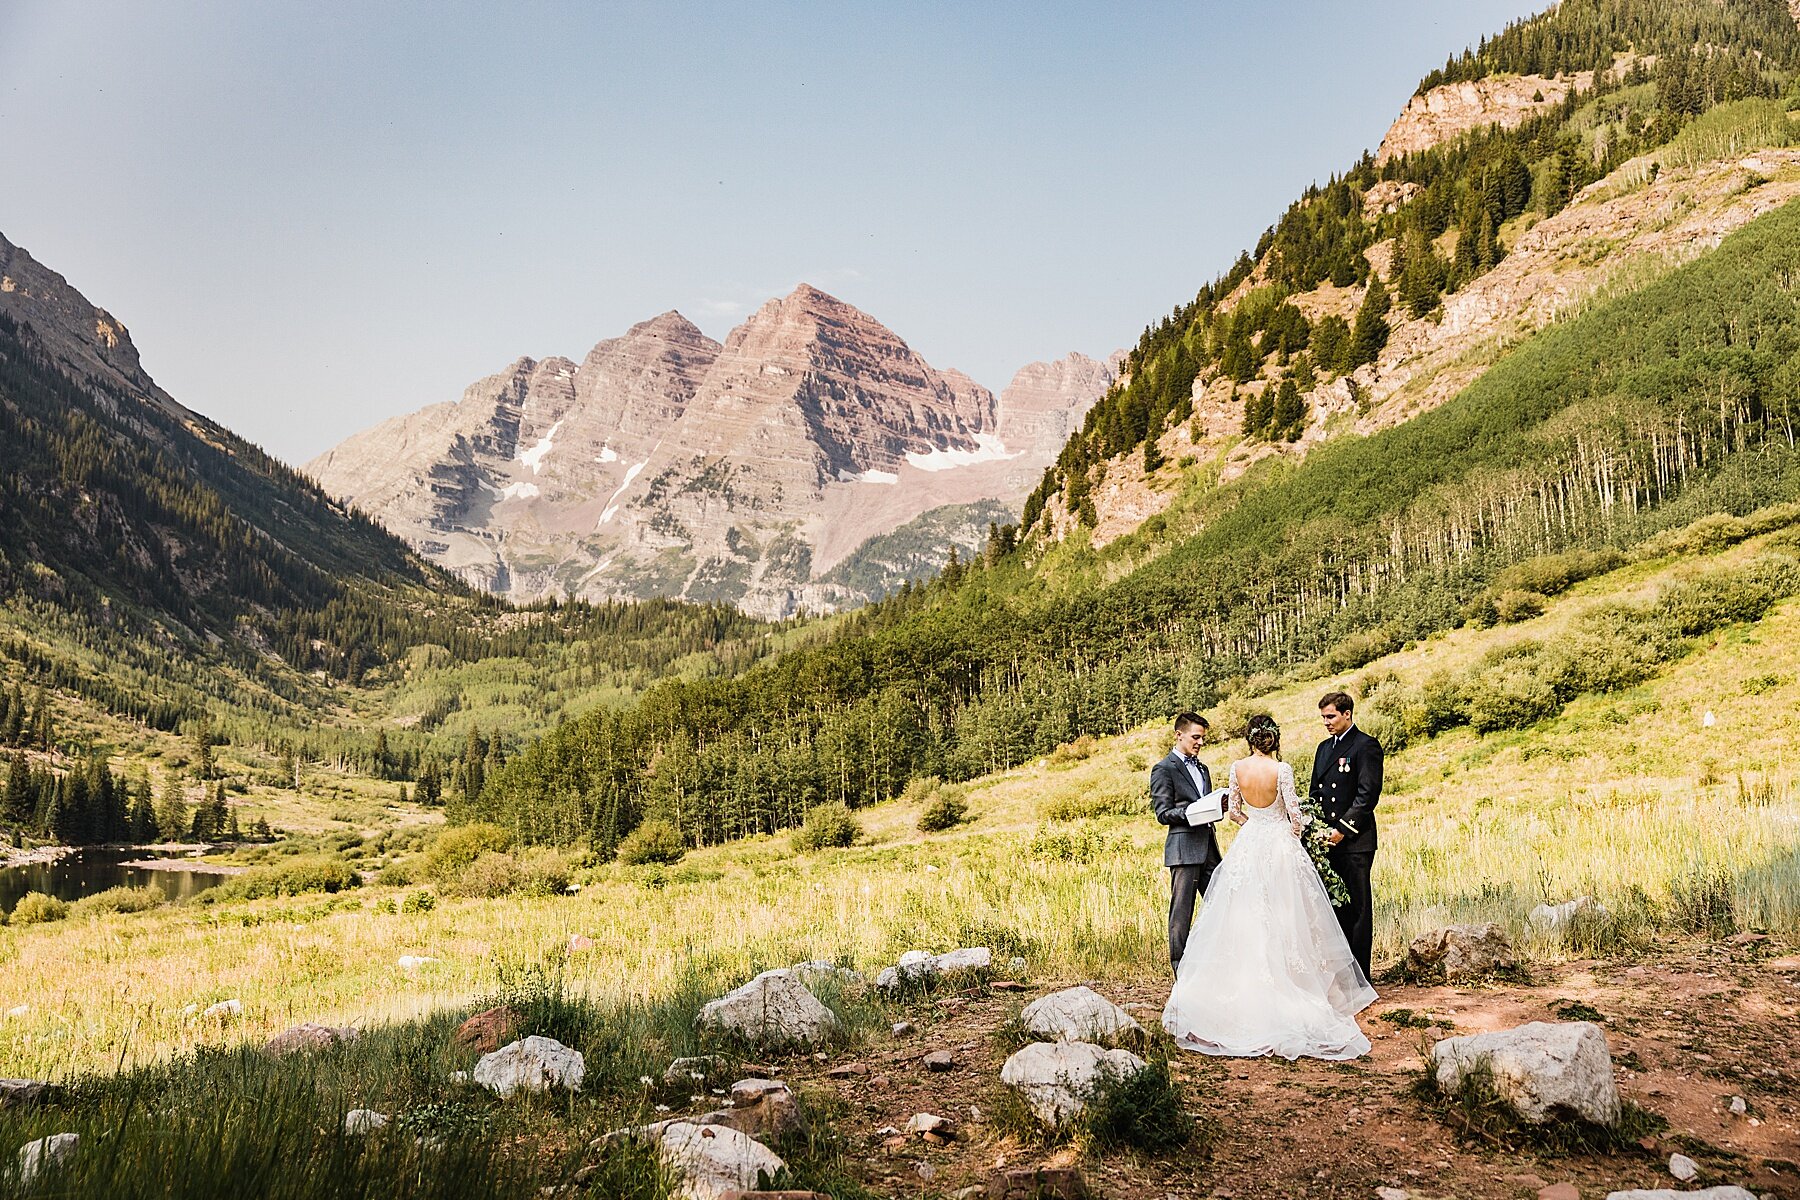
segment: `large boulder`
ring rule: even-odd
[[[540,1093],[556,1088],[579,1092],[585,1073],[585,1061],[582,1054],[549,1037],[530,1036],[481,1057],[473,1071],[473,1081],[504,1098],[519,1090]]]
[[[1123,1049],[1108,1049],[1087,1042],[1066,1041],[1051,1043],[1032,1043],[1013,1054],[1002,1067],[1001,1081],[1018,1092],[1040,1122],[1055,1129],[1079,1117],[1097,1087],[1103,1080],[1128,1078],[1147,1067],[1145,1061]]]
[[[1595,1124],[1612,1125],[1620,1119],[1621,1105],[1606,1039],[1598,1026],[1590,1022],[1531,1022],[1512,1029],[1445,1039],[1434,1046],[1430,1059],[1438,1088],[1444,1093],[1455,1093],[1470,1073],[1485,1068],[1490,1072],[1496,1095],[1526,1121],[1536,1123],[1551,1119],[1554,1110],[1563,1109]]]
[[[18,1152],[18,1176],[21,1184],[30,1185],[39,1174],[52,1167],[66,1164],[78,1149],[79,1135],[69,1132],[55,1134],[24,1144]]]
[[[300,1052],[324,1050],[354,1039],[359,1031],[352,1027],[334,1027],[310,1022],[306,1022],[288,1029],[274,1036],[263,1047],[264,1052],[274,1057],[283,1057]]]
[[[1477,978],[1517,968],[1517,961],[1511,942],[1500,925],[1491,923],[1454,925],[1425,933],[1414,939],[1408,948],[1406,966],[1412,976],[1421,980],[1441,980],[1447,982]]]
[[[950,977],[963,974],[989,972],[993,966],[993,955],[991,949],[984,947],[969,947],[958,949],[936,956],[933,963],[934,973],[940,977]]]
[[[1061,1041],[1114,1042],[1123,1036],[1143,1034],[1143,1027],[1125,1010],[1086,986],[1077,986],[1046,995],[1025,1006],[1021,1014],[1021,1020],[1026,1030],[1036,1035]]]
[[[749,982],[702,1007],[697,1018],[697,1025],[721,1029],[755,1043],[813,1045],[837,1029],[839,1021],[788,969],[764,972]]]
[[[706,1125],[677,1121],[662,1126],[657,1135],[660,1157],[678,1178],[677,1195],[692,1200],[719,1200],[732,1191],[756,1189],[763,1174],[772,1178],[787,1165],[781,1158],[749,1136],[726,1125]]]

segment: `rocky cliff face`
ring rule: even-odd
[[[1495,77],[1443,85],[1413,97],[1385,135],[1375,156],[1378,164],[1452,140],[1468,130],[1493,125],[1513,129],[1534,114],[1560,103],[1570,91],[1588,91],[1594,83],[1592,70],[1553,78],[1536,75]]]
[[[673,312],[596,345],[583,361],[525,359],[469,388],[462,399],[391,420],[347,440],[307,466],[327,489],[370,512],[430,557],[477,585],[521,600],[560,594],[597,598],[666,595],[727,602],[768,617],[859,603],[881,590],[866,571],[823,578],[861,545],[940,507],[990,501],[1017,506],[1084,412],[1112,382],[1114,367],[1079,355],[1025,369],[1000,399],[958,372],[937,370],[869,315],[808,285],[764,305],[720,345]],[[955,545],[972,550],[971,521],[927,523]]]

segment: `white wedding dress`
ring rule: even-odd
[[[1319,876],[1297,834],[1305,827],[1290,765],[1280,763],[1277,774],[1278,802],[1261,809],[1244,803],[1234,764],[1229,787],[1231,810],[1248,816],[1204,893],[1204,906],[1192,929],[1163,1018],[1163,1025],[1183,1048],[1219,1056],[1354,1059],[1371,1049],[1354,1016],[1376,999],[1376,993],[1352,955]]]

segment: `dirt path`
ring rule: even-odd
[[[1574,1183],[1585,1198],[1628,1187],[1680,1187],[1665,1169],[1670,1152],[1681,1151],[1701,1163],[1700,1184],[1736,1183],[1760,1195],[1800,1198],[1800,956],[1763,942],[1672,950],[1646,963],[1585,962],[1540,969],[1534,984],[1466,988],[1389,986],[1363,1020],[1375,1050],[1358,1062],[1212,1059],[1186,1053],[1175,1063],[1192,1111],[1217,1132],[1211,1153],[1155,1158],[1133,1153],[1098,1156],[1029,1146],[999,1132],[988,1119],[1001,1092],[997,1076],[1008,1051],[994,1035],[1021,1002],[1059,987],[1086,982],[1154,1024],[1168,989],[1165,981],[1054,981],[1037,983],[1029,991],[920,1001],[907,1014],[920,1030],[860,1057],[868,1075],[830,1076],[849,1061],[800,1060],[784,1067],[790,1083],[836,1091],[848,1109],[842,1126],[863,1152],[856,1174],[879,1195],[948,1195],[984,1181],[999,1166],[1076,1165],[1098,1197],[1151,1200],[1167,1197],[1372,1197],[1377,1187],[1401,1187],[1416,1197],[1520,1198],[1555,1183]],[[1533,1020],[1554,1020],[1570,1000],[1588,1006],[1603,1018],[1623,1096],[1667,1120],[1669,1128],[1640,1150],[1606,1156],[1549,1157],[1461,1140],[1409,1095],[1426,1037],[1500,1029]],[[956,1119],[958,1139],[943,1147],[879,1132],[922,1111]],[[1437,1018],[1436,1034],[1382,1019],[1402,1008]],[[948,1048],[957,1064],[946,1073],[927,1070],[923,1055]],[[1744,1117],[1728,1111],[1734,1095],[1748,1103]]]

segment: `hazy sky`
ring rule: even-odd
[[[0,0],[0,230],[128,325],[150,372],[178,399],[296,463],[377,420],[448,398],[521,355],[581,357],[594,342],[674,307],[719,339],[763,300],[808,281],[872,313],[939,367],[959,367],[997,392],[1026,361],[1117,349],[1231,263],[1299,192],[1373,148],[1426,70],[1539,5],[1515,0],[1109,4],[480,3]]]

